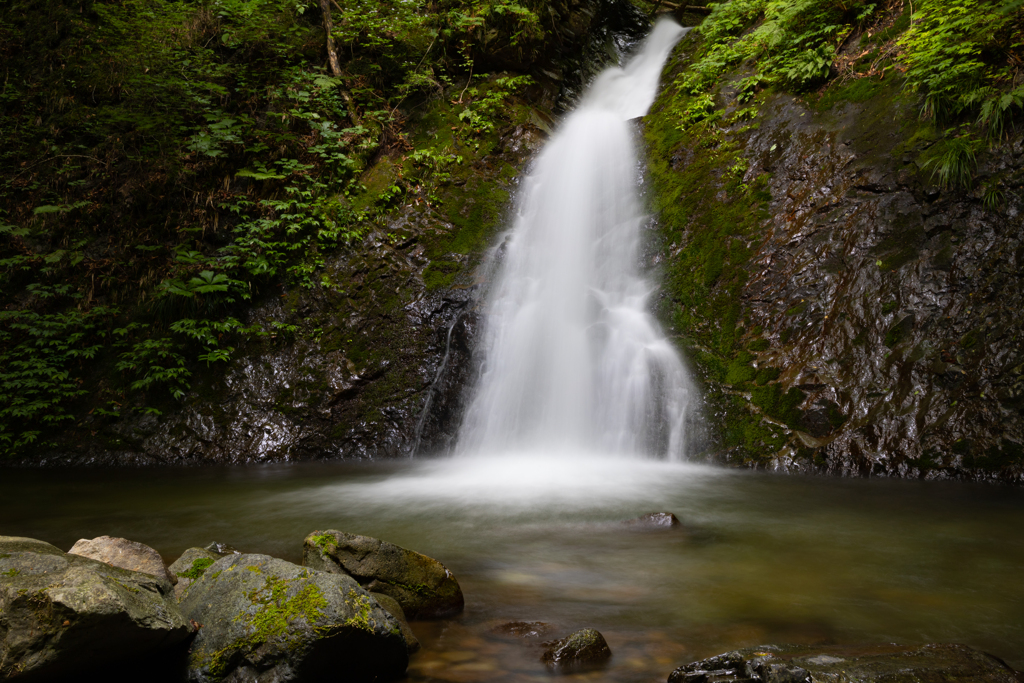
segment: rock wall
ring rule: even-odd
[[[674,94],[665,92],[645,126],[651,153],[652,183],[661,217],[661,248],[655,260],[666,274],[661,313],[696,365],[706,391],[705,416],[713,428],[702,458],[786,472],[1024,481],[1024,355],[1021,351],[1024,248],[1024,140],[1020,135],[981,153],[970,189],[940,188],[931,171],[939,137],[931,123],[918,118],[919,105],[892,81],[858,80],[801,98],[783,94],[767,95],[753,118],[738,111],[733,83],[722,84],[715,97],[722,123],[682,132],[667,109]],[[685,66],[688,47],[682,46],[668,72]]]

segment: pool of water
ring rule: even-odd
[[[302,540],[311,530],[332,528],[382,538],[440,559],[459,579],[466,597],[466,612],[451,620],[412,624],[424,646],[411,660],[409,678],[414,681],[536,681],[548,679],[539,643],[588,626],[602,631],[615,655],[605,669],[571,676],[566,680],[663,681],[675,666],[734,648],[769,643],[966,643],[997,655],[1024,669],[1024,490],[995,486],[933,482],[788,477],[700,466],[582,455],[520,454],[515,457],[187,469],[4,471],[0,474],[0,534],[39,538],[67,550],[78,538],[119,535],[151,545],[171,561],[185,548],[219,540],[246,552],[261,552],[300,562]],[[681,528],[643,531],[620,522],[651,511],[672,511],[684,522]],[[545,635],[529,638],[502,635],[498,626],[509,621],[544,622]]]

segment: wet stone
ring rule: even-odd
[[[892,681],[916,681],[920,683],[945,683],[951,681],[969,681],[973,683],[1019,683],[1022,677],[999,659],[963,645],[949,644],[933,644],[915,648],[908,648],[895,645],[867,646],[762,646],[735,651],[679,667],[668,676],[668,683],[832,683],[851,680],[861,683],[886,683]]]
[[[490,629],[491,633],[497,635],[510,636],[518,638],[536,638],[544,636],[552,630],[549,624],[542,622],[511,621],[496,626]]]
[[[672,512],[650,512],[634,519],[626,520],[623,524],[628,526],[648,529],[669,528],[682,526],[680,521]]]
[[[599,667],[612,657],[612,653],[603,636],[597,630],[588,628],[576,632],[565,638],[546,644],[547,648],[542,655],[541,659],[554,673],[571,673]]]

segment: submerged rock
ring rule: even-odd
[[[264,554],[234,554],[218,559],[195,580],[180,604],[185,615],[200,625],[189,659],[189,681],[206,681],[223,679],[263,681],[326,680],[364,681],[393,679],[402,676],[408,663],[407,646],[398,622],[350,577],[311,570]]]
[[[578,631],[563,639],[551,643],[540,659],[553,670],[560,673],[569,673],[599,666],[612,657],[612,653],[601,633],[594,629],[589,628]]]
[[[314,569],[351,576],[369,591],[384,594],[396,599],[409,619],[427,619],[447,617],[461,612],[464,607],[464,599],[460,586],[452,573],[437,560],[379,539],[332,530],[312,532],[304,541],[303,564]]]
[[[955,681],[969,681],[973,683],[1020,683],[1020,675],[999,659],[963,645],[949,644],[932,644],[917,648],[907,648],[895,645],[849,647],[845,646],[760,646],[727,653],[677,668],[668,678],[669,683],[833,683],[837,681],[856,681],[863,683],[902,681],[925,683]]]
[[[667,512],[651,512],[634,519],[626,520],[623,524],[634,527],[647,528],[666,528],[677,527],[681,525],[680,521],[673,513]]]
[[[93,559],[66,553],[47,543],[34,539],[0,536],[0,677],[53,678],[79,676],[82,672],[138,657],[161,656],[184,644],[191,631],[181,612],[170,596],[171,586],[166,580],[144,573],[115,567]]]
[[[176,583],[177,579],[165,566],[162,558],[156,550],[141,543],[118,537],[102,536],[92,539],[79,539],[68,552],[73,555],[77,555],[100,561],[115,567],[145,573],[166,580],[172,584]]]
[[[551,631],[550,625],[543,622],[535,622],[513,621],[500,624],[490,629],[490,632],[497,635],[506,635],[524,639],[533,638],[537,638],[545,635]]]
[[[180,601],[191,584],[205,573],[206,569],[222,556],[204,548],[193,547],[185,550],[183,554],[168,567],[169,571],[176,580],[174,591],[176,599]]]

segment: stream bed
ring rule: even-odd
[[[1024,663],[1024,490],[1002,486],[901,480],[792,477],[638,459],[520,453],[515,457],[299,464],[191,469],[6,470],[0,478],[0,534],[38,538],[66,550],[78,539],[106,535],[126,537],[155,547],[169,563],[188,547],[218,542],[299,562],[303,537],[311,531],[331,528],[382,538],[441,560],[458,577],[466,597],[466,612],[453,619],[412,624],[424,647],[410,663],[409,681],[551,681],[540,660],[540,643],[589,626],[603,632],[615,656],[604,670],[570,675],[564,680],[663,681],[675,666],[735,648],[768,643],[965,643],[999,656],[1020,670]],[[674,512],[683,522],[681,527],[644,530],[621,522],[652,511]],[[513,636],[499,628],[510,621],[543,622],[539,636]]]

